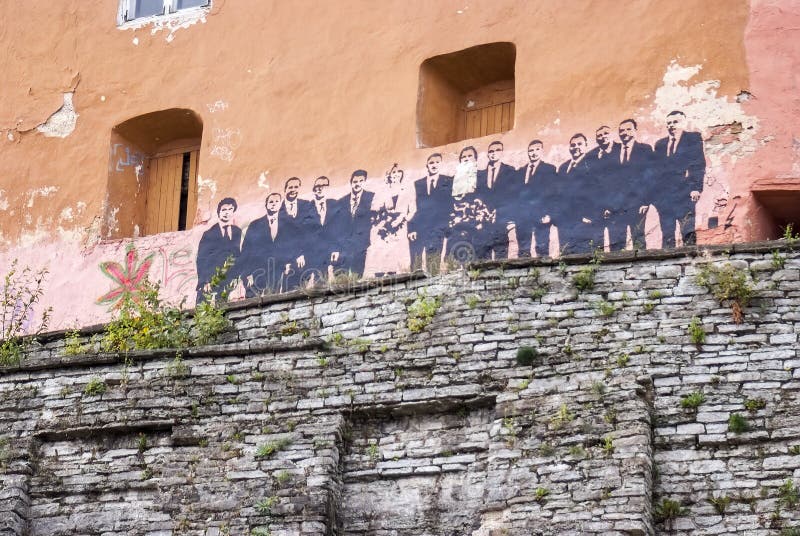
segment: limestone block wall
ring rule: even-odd
[[[486,263],[433,278],[418,274],[360,283],[351,288],[267,297],[233,305],[228,314],[234,325],[216,345],[180,350],[65,356],[63,334],[52,334],[17,367],[0,369],[0,535],[135,534],[374,535],[687,534],[778,534],[799,527],[800,412],[796,377],[800,255],[781,242],[711,249],[653,253],[624,252],[591,265],[588,257],[564,258],[561,263],[522,262]],[[695,277],[708,264],[736,266],[756,290],[740,325]],[[704,326],[705,342],[693,344],[687,329],[693,317]],[[594,286],[578,291],[574,278],[594,266]],[[532,365],[520,365],[515,357],[523,345],[537,350]],[[733,412],[743,417],[749,430],[736,434],[728,428]],[[700,402],[695,409],[682,407],[681,400],[692,393]],[[433,311],[429,318],[416,313],[423,302]],[[88,347],[95,327],[82,333]]]

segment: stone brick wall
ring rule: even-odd
[[[800,296],[800,255],[779,242],[712,249],[613,255],[595,265],[586,257],[565,258],[561,263],[489,263],[431,278],[418,274],[362,283],[353,288],[268,297],[230,307],[233,327],[217,345],[173,351],[65,356],[63,334],[52,334],[18,367],[0,369],[0,535],[142,534],[403,535],[659,534],[779,534],[800,526],[795,482],[800,474],[800,419],[797,344]],[[756,292],[741,324],[733,324],[730,310],[696,282],[696,273],[706,264],[731,264],[751,278]],[[687,328],[693,316],[705,327],[705,343],[692,344]],[[595,285],[578,292],[573,277],[595,266]],[[537,350],[533,365],[517,364],[517,351],[525,345]],[[733,412],[744,418],[749,430],[737,434],[728,429]],[[692,393],[703,393],[696,409],[682,407],[681,399]],[[429,319],[415,313],[423,300],[434,312]],[[94,380],[107,386],[101,395],[85,388]],[[82,333],[87,343],[96,327]]]

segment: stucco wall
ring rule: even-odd
[[[281,190],[286,177],[301,176],[305,197],[315,176],[330,176],[333,194],[343,195],[352,169],[368,170],[368,189],[380,189],[383,173],[397,161],[409,180],[424,176],[425,158],[434,150],[442,152],[451,172],[462,145],[476,144],[484,167],[486,146],[493,138],[505,141],[507,161],[517,167],[525,163],[527,142],[536,137],[545,142],[545,159],[557,164],[567,159],[568,137],[581,130],[591,139],[594,129],[632,116],[640,122],[639,138],[649,144],[664,136],[664,116],[675,107],[686,111],[691,129],[702,132],[708,165],[706,184],[697,206],[698,222],[717,217],[718,227],[697,229],[700,242],[734,242],[771,237],[779,230],[749,192],[754,180],[779,178],[791,182],[798,174],[798,156],[792,128],[798,121],[796,7],[793,1],[704,1],[679,5],[661,2],[572,2],[568,8],[548,2],[477,2],[469,4],[414,2],[323,4],[308,2],[217,1],[199,15],[117,26],[117,1],[108,0],[95,4],[73,0],[62,2],[29,2],[0,33],[4,53],[0,99],[0,268],[16,258],[51,271],[43,306],[54,306],[53,328],[83,325],[108,318],[107,306],[95,302],[112,288],[98,268],[101,262],[121,260],[126,242],[104,240],[110,228],[133,230],[126,196],[109,192],[110,168],[132,180],[136,164],[116,146],[110,129],[131,117],[168,108],[190,108],[200,115],[205,129],[200,153],[198,207],[193,230],[149,238],[137,244],[143,256],[157,251],[163,258],[149,274],[177,299],[193,295],[192,267],[180,260],[194,257],[201,232],[215,221],[216,202],[228,195],[239,200],[238,222],[244,225],[262,214],[265,194]],[[420,63],[433,56],[493,41],[511,41],[517,46],[515,128],[504,134],[430,149],[417,149],[416,106]]]

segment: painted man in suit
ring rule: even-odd
[[[274,293],[284,290],[285,278],[289,263],[289,259],[285,254],[286,234],[281,227],[281,221],[279,214],[282,203],[282,196],[278,193],[270,193],[265,200],[266,215],[252,221],[246,231],[242,245],[241,258],[241,268],[238,272],[241,276],[245,287],[246,297],[255,297],[265,293]]]
[[[444,239],[447,233],[450,213],[452,206],[452,177],[440,174],[439,170],[442,162],[442,155],[438,152],[429,156],[426,162],[427,175],[414,183],[416,211],[408,223],[408,233],[410,244],[411,266],[421,266],[421,259],[424,251],[428,259],[437,258],[442,253],[444,245]]]
[[[684,113],[676,110],[669,113],[666,119],[668,136],[657,141],[655,145],[655,157],[660,180],[654,184],[652,200],[659,213],[663,238],[663,248],[675,247],[675,236],[676,220],[679,224],[684,245],[695,243],[695,208],[702,191],[706,169],[703,141],[700,132],[685,132],[686,118]]]
[[[637,122],[633,119],[626,119],[619,124],[618,132],[621,143],[618,156],[619,167],[610,174],[610,180],[601,182],[606,193],[604,205],[607,226],[609,230],[610,246],[612,250],[620,250],[626,248],[628,227],[630,229],[633,246],[643,248],[645,244],[644,225],[644,217],[649,203],[645,202],[644,190],[650,182],[653,160],[653,151],[650,145],[637,141]]]
[[[339,262],[337,269],[347,272],[351,272],[361,276],[364,272],[366,251],[370,243],[371,219],[372,215],[371,209],[375,193],[364,190],[364,184],[367,178],[367,172],[363,170],[357,170],[352,173],[350,180],[351,192],[337,201],[337,222],[332,231],[339,238],[338,242]]]
[[[508,232],[513,226],[513,219],[517,194],[515,190],[516,169],[502,161],[504,147],[501,141],[492,141],[487,150],[488,163],[486,168],[478,171],[476,196],[485,203],[489,209],[496,211],[496,218],[493,224],[488,225],[484,236],[486,243],[476,245],[477,258],[489,258],[493,249],[495,258],[508,258]]]
[[[619,157],[620,143],[613,141],[611,127],[604,125],[597,129],[595,134],[597,146],[588,152],[586,157],[590,163],[592,167],[596,167],[596,163],[613,163],[614,160],[619,161]]]
[[[304,222],[308,219],[314,208],[311,201],[298,198],[302,180],[296,177],[291,177],[285,182],[284,191],[284,199],[279,215],[282,230],[286,238],[284,255],[291,265],[290,270],[286,275],[285,289],[290,290],[300,284],[300,275],[304,271],[306,263],[305,251],[309,241],[305,235]]]
[[[234,214],[238,207],[234,198],[224,198],[218,204],[217,210],[218,222],[204,232],[198,245],[196,262],[198,278],[196,303],[200,304],[209,296],[217,300],[224,299],[226,291],[230,290],[231,283],[235,281],[236,263],[240,255],[241,229],[233,223]],[[233,261],[224,280],[216,285],[212,285],[211,281],[217,269],[222,267],[229,257]]]
[[[587,138],[581,133],[577,133],[570,138],[569,145],[570,159],[562,163],[558,169],[558,186],[555,194],[558,201],[550,209],[553,224],[558,228],[560,247],[563,253],[586,252],[602,246],[602,228],[596,218],[598,189],[596,178],[592,176],[590,164],[586,157],[587,149]]]
[[[542,161],[543,144],[541,140],[535,139],[529,143],[527,151],[530,162],[517,170],[517,195],[513,220],[516,226],[516,232],[519,249],[519,257],[531,257],[531,235],[535,236],[535,251],[537,257],[544,257],[549,255],[550,220],[549,216],[550,206],[557,201],[553,195],[557,185],[556,169],[554,165]]]
[[[600,189],[595,205],[597,211],[591,215],[592,219],[598,221],[600,232],[605,226],[610,225],[610,221],[614,213],[610,206],[615,202],[610,198],[619,195],[612,190],[619,186],[620,164],[620,152],[621,144],[613,140],[612,129],[607,125],[602,125],[595,132],[596,147],[587,152],[586,159],[590,166],[593,176],[597,182]]]
[[[312,188],[313,198],[310,202],[311,210],[306,213],[303,218],[299,235],[304,242],[304,254],[305,267],[302,271],[301,283],[305,283],[313,276],[314,282],[318,283],[328,277],[328,270],[333,252],[334,237],[331,235],[332,221],[335,216],[334,200],[328,199],[326,193],[330,183],[328,177],[320,176],[315,180]],[[338,259],[338,252],[335,253]]]

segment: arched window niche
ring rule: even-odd
[[[108,173],[108,196],[104,232],[106,238],[128,238],[191,229],[196,212],[198,159],[202,136],[202,120],[193,110],[173,108],[137,116],[116,125],[111,131]]]

